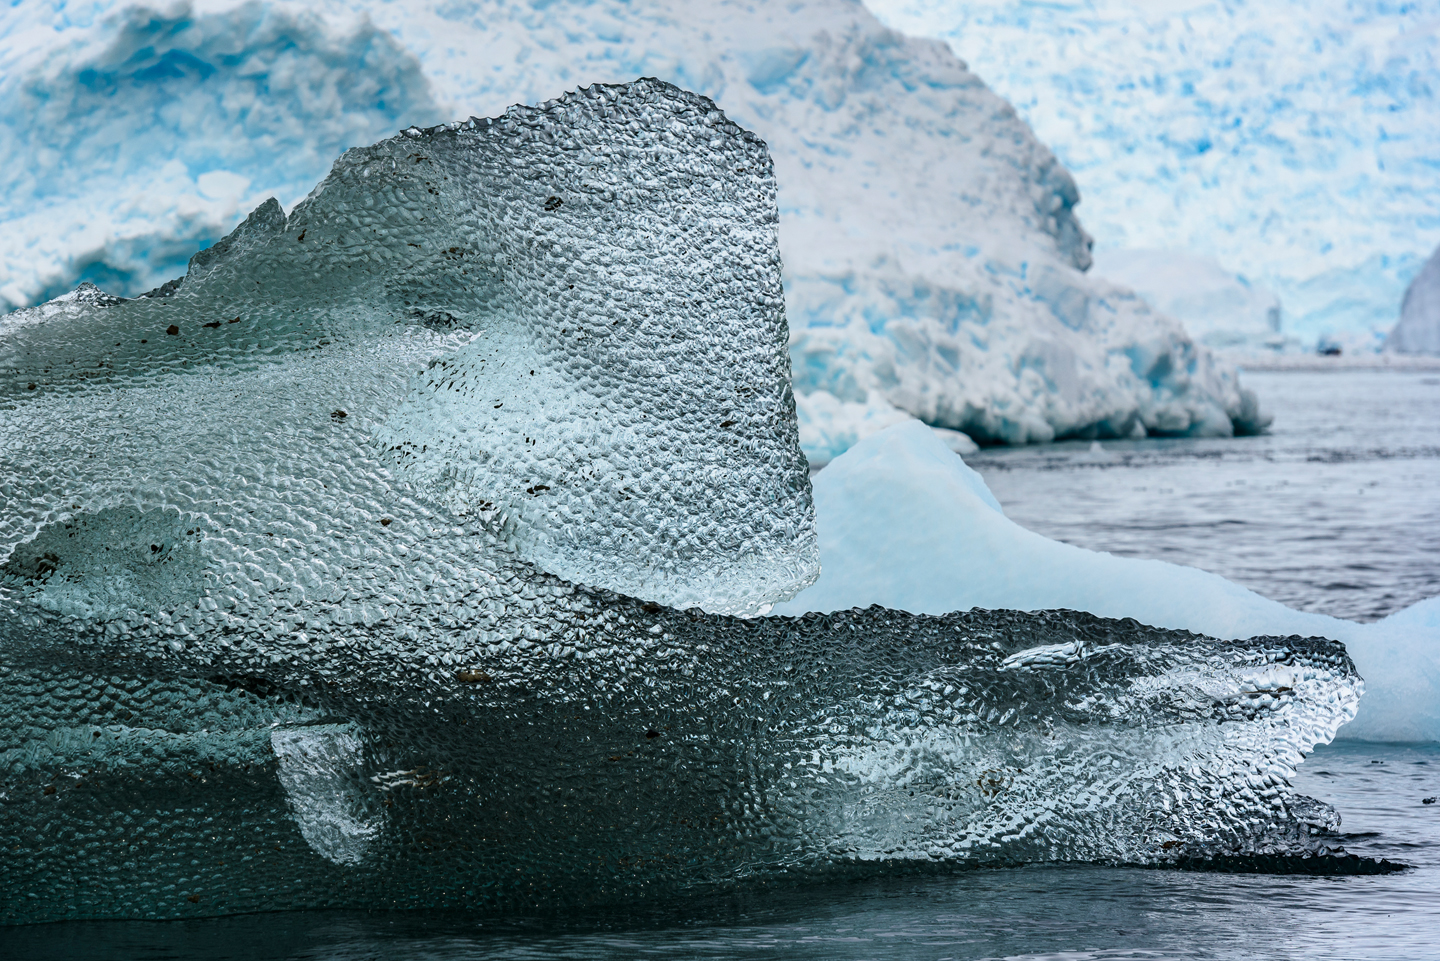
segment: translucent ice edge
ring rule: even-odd
[[[816,584],[776,610],[779,614],[834,610],[871,604],[929,614],[976,608],[1028,610],[1070,609],[1223,638],[1239,638],[1262,634],[1320,636],[1343,642],[1365,680],[1367,692],[1354,719],[1341,730],[1340,737],[1381,741],[1440,741],[1440,597],[1422,601],[1377,623],[1364,624],[1291,609],[1208,572],[1159,561],[1122,558],[1053,541],[1008,520],[978,474],[921,425],[911,422],[888,428],[850,449],[813,478],[823,573]]]
[[[275,669],[288,684],[177,659],[158,663],[112,650],[98,661],[89,651],[11,659],[3,670],[7,871],[0,878],[0,909],[8,922],[74,917],[156,917],[329,906],[557,905],[761,878],[821,876],[841,867],[1071,860],[1180,865],[1215,859],[1308,858],[1335,850],[1335,812],[1289,789],[1295,764],[1353,714],[1361,683],[1338,643],[1291,637],[1228,642],[1075,613],[974,612],[935,618],[879,609],[802,617],[740,619],[671,610],[542,580],[532,586],[565,604],[549,612],[553,631],[541,641],[499,642],[471,652],[459,669],[428,669],[388,652],[381,629],[353,637],[343,671]]]

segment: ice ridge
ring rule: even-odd
[[[375,446],[385,486],[402,484],[454,517],[485,525],[521,556],[557,576],[683,608],[754,614],[812,582],[818,571],[805,460],[798,447],[787,357],[774,349],[786,341],[772,170],[763,142],[729,122],[709,101],[647,80],[627,87],[592,87],[537,108],[515,107],[500,118],[407,132],[369,148],[351,150],[288,219],[274,199],[258,207],[230,237],[195,256],[183,281],[84,320],[67,300],[41,308],[42,325],[8,317],[11,386],[56,421],[85,420],[118,408],[103,384],[139,374],[164,356],[200,377],[239,376],[222,410],[207,409],[209,390],[141,400],[143,389],[125,393],[117,411],[127,431],[104,464],[60,471],[66,445],[55,440],[56,466],[28,483],[68,491],[92,518],[123,506],[165,510],[177,492],[131,495],[116,466],[148,476],[179,468],[193,450],[217,449],[241,416],[306,437],[354,434]],[[226,497],[227,478],[250,472],[238,435],[230,459],[214,465],[184,503]],[[54,519],[36,503],[5,512],[6,537],[26,539]],[[73,381],[60,372],[79,352],[94,356],[94,373]],[[271,381],[297,378],[311,385],[301,394],[269,398]],[[373,392],[395,399],[381,417],[366,397]],[[637,128],[630,137],[605,112],[614,110]],[[233,373],[218,360],[253,357]]]
[[[705,98],[655,80],[588,88],[496,118],[418,129],[349,153],[291,215],[266,203],[179,282],[127,301],[87,287],[0,319],[0,839],[0,921],[93,917],[164,918],[283,908],[591,903],[650,891],[896,865],[1075,859],[1145,863],[1326,852],[1333,816],[1288,788],[1294,764],[1353,715],[1361,682],[1341,644],[1287,636],[1225,641],[1082,614],[983,612],[932,617],[876,608],[794,618],[747,616],[810,582],[817,568],[810,484],[789,391],[773,182],[765,146]]]

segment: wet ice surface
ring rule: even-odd
[[[1321,748],[1302,766],[1294,788],[1335,806],[1343,816],[1343,842],[1352,853],[1403,861],[1413,867],[1404,873],[1373,877],[1231,875],[1076,865],[973,870],[932,877],[882,878],[828,886],[766,886],[677,901],[661,891],[620,911],[564,915],[295,913],[176,923],[75,923],[0,930],[0,956],[74,958],[429,958],[1070,958],[1430,958],[1440,921],[1440,803],[1422,803],[1440,794],[1440,746],[1349,744]],[[1041,496],[1072,512],[1066,538],[1089,546],[1197,563],[1300,606],[1342,614],[1347,603],[1378,616],[1438,590],[1424,554],[1434,555],[1440,376],[1390,373],[1249,375],[1278,414],[1274,434],[1223,442],[1154,442],[1104,446],[1131,466],[1094,469],[1082,465],[1087,445],[986,453],[975,459],[1013,517],[1044,532]],[[1349,562],[1368,565],[1370,589],[1335,587]],[[1273,561],[1289,566],[1271,581],[1308,598],[1304,603],[1258,581]],[[1206,504],[1229,504],[1230,524],[1205,520]],[[1375,485],[1358,498],[1345,485],[1362,477]],[[1140,500],[1116,478],[1124,476],[1154,499]],[[1087,511],[1098,520],[1090,535],[1110,541],[1083,540]],[[1149,523],[1121,524],[1124,506]]]
[[[773,178],[765,145],[695,94],[647,80],[579,90],[542,105],[402,135],[345,153],[322,184],[287,215],[273,198],[192,263],[184,279],[126,301],[89,287],[0,322],[0,852],[0,924],[86,918],[169,918],[311,908],[502,908],[631,903],[652,893],[883,874],[902,865],[1076,861],[1137,864],[1324,853],[1329,815],[1287,787],[1294,764],[1354,715],[1358,676],[1336,642],[1290,638],[1225,641],[1067,612],[972,612],[930,617],[880,609],[746,620],[818,573],[808,477],[791,398]]]
[[[986,450],[968,457],[1013,520],[1050,538],[1119,555],[1160,559],[1213,571],[1291,607],[1362,621],[1373,621],[1440,592],[1440,389],[1440,371],[1251,372],[1244,375],[1276,419],[1263,436],[1228,439],[1157,439]]]
[[[653,901],[605,914],[509,917],[424,913],[296,913],[168,923],[77,923],[0,930],[0,954],[10,957],[192,959],[432,959],[649,958],[920,959],[1048,958],[1081,959],[1204,958],[1354,959],[1431,957],[1440,919],[1440,803],[1424,805],[1423,798],[1440,795],[1440,746],[1342,744],[1317,751],[1296,785],[1344,811],[1347,848],[1360,854],[1407,861],[1411,871],[1375,877],[1313,877],[1211,874],[1161,870],[1051,865],[967,871],[943,876],[877,879],[825,887],[750,889],[701,900],[671,901],[658,891]]]

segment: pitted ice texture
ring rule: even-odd
[[[1334,815],[1289,790],[1294,764],[1353,715],[1361,681],[1340,644],[1290,637],[1231,642],[1064,612],[920,616],[878,608],[796,618],[750,616],[816,575],[810,491],[789,388],[766,148],[699,97],[653,81],[590,89],[494,120],[416,131],[351,153],[289,218],[272,202],[194,263],[184,281],[124,302],[89,287],[0,321],[0,923],[95,917],[166,918],[284,908],[587,903],[759,877],[799,877],[879,864],[1077,859],[1162,863],[1193,857],[1316,854]]]
[[[1070,612],[972,612],[933,618],[874,608],[799,618],[738,618],[665,609],[538,578],[524,583],[526,598],[492,593],[483,612],[447,604],[456,631],[496,613],[509,640],[472,647],[447,670],[408,655],[390,623],[328,634],[345,638],[259,675],[264,655],[284,653],[251,629],[230,638],[161,662],[60,650],[24,663],[12,654],[0,677],[0,775],[5,793],[0,923],[85,917],[159,918],[317,907],[548,907],[642,898],[752,879],[795,880],[908,865],[994,865],[1063,860],[1169,864],[1212,858],[1312,857],[1338,845],[1336,812],[1290,789],[1296,763],[1354,713],[1360,682],[1340,644],[1291,637],[1229,642]],[[410,614],[425,635],[442,615],[416,605]]]
[[[799,449],[789,371],[772,165],[763,142],[726,120],[713,103],[657,81],[594,88],[499,117],[406,134],[348,153],[288,219],[273,200],[259,208],[229,238],[197,256],[180,287],[114,305],[81,294],[5,319],[0,396],[25,410],[2,426],[7,459],[37,464],[9,497],[0,527],[0,556],[56,520],[71,519],[91,532],[128,524],[124,511],[175,512],[175,531],[145,535],[168,550],[207,527],[187,520],[277,482],[290,492],[283,503],[246,504],[245,524],[206,549],[223,584],[264,592],[266,579],[334,582],[315,562],[319,542],[337,537],[342,516],[366,528],[393,514],[392,545],[416,522],[392,492],[487,529],[531,563],[558,576],[682,608],[754,615],[810,584],[819,573],[807,465]],[[102,433],[107,456],[90,457]]]

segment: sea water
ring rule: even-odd
[[[1404,871],[1370,876],[1237,875],[1104,866],[1050,865],[860,878],[827,885],[745,887],[685,895],[664,891],[607,911],[533,915],[296,913],[168,923],[72,923],[0,930],[0,957],[189,959],[752,958],[1057,958],[1435,958],[1440,952],[1440,803],[1440,755],[1440,745],[1380,745],[1343,742],[1317,751],[1301,769],[1296,789],[1334,805],[1343,817],[1343,843],[1351,853],[1406,864]],[[1215,571],[1295,607],[1364,620],[1376,619],[1440,589],[1440,373],[1353,371],[1248,374],[1277,419],[1267,435],[1229,440],[1156,439],[985,451],[971,458],[1012,518],[1038,532],[1090,548],[1186,563]]]
[[[1011,519],[1050,538],[1119,555],[1159,559],[1212,571],[1292,607],[1362,621],[1375,620],[1440,591],[1440,371],[1361,370],[1246,372],[1243,381],[1257,392],[1275,420],[1263,435],[1228,439],[1163,439],[988,449],[966,459],[983,476]]]

